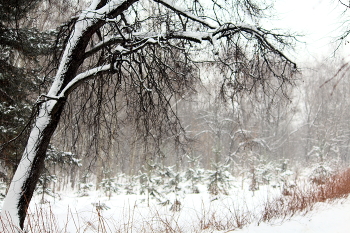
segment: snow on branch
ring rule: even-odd
[[[126,2],[125,0],[112,0],[102,7],[98,9],[96,9],[100,0],[95,0],[91,3],[90,7],[83,11],[82,12],[80,16],[80,18],[85,20],[88,19],[92,19],[96,20],[105,19],[114,11],[119,8],[122,4]]]
[[[214,44],[215,40],[228,37],[242,33],[249,34],[251,37],[256,39],[261,47],[279,56],[289,63],[296,65],[290,60],[270,42],[271,39],[283,43],[283,35],[279,35],[252,25],[244,24],[235,24],[229,23],[216,27],[210,24],[203,19],[190,13],[185,8],[184,10],[167,0],[153,0],[156,2],[181,15],[207,27],[209,31],[185,31],[147,32],[131,32],[123,36],[118,28],[119,34],[106,38],[102,38],[103,40],[87,51],[83,53],[82,60],[95,54],[101,50],[107,48],[114,55],[126,55],[134,53],[148,45],[153,44],[158,44],[161,46],[171,40],[177,39],[191,41],[197,43],[202,43],[202,41],[208,41]],[[81,40],[84,31],[94,24],[100,24],[95,28],[100,28],[106,23],[117,23],[112,20],[122,13],[122,9],[117,10],[124,4],[131,5],[138,0],[112,0],[97,10],[97,1],[93,1],[90,7],[80,15],[79,19],[76,25],[68,47],[67,47],[62,60],[68,60],[65,62],[61,62],[62,67],[59,68],[58,74],[56,79],[57,83],[61,85],[62,81],[60,78],[60,74],[66,71],[65,67],[70,64],[72,48],[77,45],[77,41]],[[112,65],[102,66],[87,71],[78,75],[69,82],[60,95],[65,95],[71,91],[81,80],[93,76],[94,73],[98,73],[108,71]],[[56,96],[58,91],[50,92],[50,96]],[[79,25],[79,20],[86,21],[83,25]],[[54,89],[59,91],[59,88]]]
[[[127,39],[122,38],[124,37],[119,36],[111,37],[97,44],[92,48],[85,53],[85,57],[89,57],[97,52],[102,49],[112,45],[117,45],[114,51],[119,54],[129,54],[138,50],[144,47],[148,44],[154,44],[158,43],[159,44],[166,41],[173,39],[182,39],[189,40],[195,42],[200,43],[204,40],[212,41],[212,33],[206,32],[200,32],[183,31],[179,32],[175,32],[159,33],[155,32],[139,33],[140,34],[134,33],[133,38]],[[123,46],[120,45],[123,44]]]
[[[104,65],[91,69],[79,74],[67,84],[63,90],[61,91],[59,96],[57,97],[59,98],[63,98],[68,96],[81,82],[89,79],[100,73],[107,72],[111,69],[112,66],[109,64],[105,65]]]

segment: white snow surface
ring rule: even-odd
[[[108,233],[118,230],[122,232],[154,232],[146,230],[151,226],[153,230],[158,229],[160,233],[166,221],[177,232],[212,232],[265,233],[297,233],[301,232],[312,233],[349,233],[350,209],[350,198],[336,201],[332,203],[318,203],[311,212],[304,214],[298,214],[286,220],[277,219],[267,223],[253,223],[240,229],[232,229],[217,230],[210,228],[200,230],[203,225],[214,219],[220,222],[224,223],[231,218],[235,211],[244,212],[252,211],[257,213],[263,208],[262,204],[267,197],[271,197],[279,194],[278,189],[273,189],[266,186],[253,193],[245,189],[238,188],[229,195],[212,196],[205,192],[205,187],[201,188],[201,194],[184,194],[177,196],[182,206],[181,210],[177,212],[169,211],[171,205],[161,205],[151,198],[148,206],[147,196],[139,195],[113,194],[110,199],[100,192],[96,191],[90,192],[89,196],[79,197],[75,191],[61,193],[59,198],[49,199],[49,203],[39,204],[41,198],[39,195],[34,198],[30,206],[30,211],[34,216],[38,216],[37,212],[42,212],[47,220],[51,219],[50,211],[55,218],[60,229],[64,232],[98,232],[97,229],[101,229],[101,218],[104,223]],[[169,194],[169,200],[172,201],[176,198],[174,194]],[[99,218],[96,206],[101,208]],[[28,219],[34,219],[30,215]]]
[[[252,224],[242,229],[235,230],[234,232],[241,233],[309,233],[345,233],[350,232],[349,228],[350,216],[350,198],[332,204],[322,203],[318,203],[315,209],[303,216],[299,215],[285,221],[279,220],[273,223],[261,223],[260,225]]]

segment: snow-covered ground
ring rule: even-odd
[[[266,223],[262,223],[258,226],[253,224],[233,232],[240,233],[306,233],[345,233],[350,232],[349,226],[350,222],[350,198],[332,204],[320,203],[316,205],[315,209],[304,216],[299,215],[291,218],[290,220],[284,221],[279,220],[272,224]]]
[[[259,191],[253,192],[240,187],[232,190],[229,195],[222,195],[214,196],[204,192],[197,194],[181,194],[176,196],[172,194],[167,196],[170,203],[162,205],[157,201],[144,195],[134,195],[114,194],[110,199],[99,191],[90,192],[89,196],[79,197],[77,193],[61,193],[59,198],[51,199],[47,204],[39,204],[41,196],[36,196],[30,207],[30,212],[34,215],[27,218],[35,225],[35,219],[39,219],[38,224],[44,225],[41,220],[43,219],[48,223],[44,227],[63,232],[167,232],[212,232],[262,233],[266,232],[283,233],[309,232],[320,233],[344,233],[349,232],[350,212],[350,198],[341,200],[331,203],[318,203],[308,214],[298,214],[286,220],[276,219],[268,223],[261,222],[258,226],[256,220],[264,207],[265,200],[280,194],[279,189],[263,186]],[[240,229],[236,228],[238,224],[243,224],[247,222],[251,223]],[[176,199],[182,204],[173,205]],[[177,212],[170,209],[179,207]]]

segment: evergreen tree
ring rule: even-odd
[[[54,182],[55,184],[57,181],[57,177],[54,175],[47,174],[47,172],[44,172],[42,176],[39,179],[38,185],[36,189],[36,193],[39,194],[41,194],[41,202],[42,204],[47,202],[46,198],[45,200],[45,195],[48,195],[52,197],[56,197],[56,195],[54,191],[50,186],[50,183]]]
[[[102,188],[106,195],[110,199],[112,195],[112,193],[114,193],[118,192],[119,189],[117,184],[116,183],[115,178],[113,178],[107,177],[109,178],[104,178],[100,184],[101,188]]]
[[[113,193],[117,193],[119,190],[119,188],[121,185],[117,183],[117,178],[119,177],[113,177],[112,178],[111,173],[112,175],[111,170],[108,169],[103,172],[105,177],[102,180],[99,185],[101,187],[105,194],[110,199]]]
[[[127,177],[127,182],[124,186],[124,188],[126,192],[127,196],[128,195],[136,194],[135,189],[135,188],[137,185],[136,181],[137,177],[133,176],[129,176],[131,177]]]
[[[149,206],[150,202],[150,198],[152,198],[156,199],[159,203],[164,203],[164,199],[163,201],[164,196],[163,195],[159,189],[163,183],[161,177],[156,175],[160,173],[158,164],[154,163],[153,164],[147,163],[147,165],[143,167],[144,172],[139,171],[140,175],[138,176],[140,183],[140,194],[143,194],[147,196],[147,205]]]
[[[180,187],[180,183],[181,183],[183,179],[180,172],[176,171],[174,171],[174,166],[170,167],[166,167],[164,168],[163,177],[167,180],[164,184],[164,191],[167,195],[172,194],[174,195],[174,201],[168,200],[167,199],[165,204],[171,203],[170,211],[180,211],[181,207],[181,203],[179,200],[179,192],[183,189]]]
[[[27,124],[31,114],[32,105],[34,101],[29,94],[37,93],[41,83],[40,72],[41,57],[52,53],[55,31],[45,32],[41,32],[37,29],[32,27],[29,18],[30,11],[37,7],[42,0],[15,0],[5,1],[1,0],[0,3],[0,147],[0,159],[3,167],[7,169],[8,175],[1,174],[2,178],[6,180],[10,178],[19,160],[26,142],[26,137],[27,133],[24,129]]]
[[[190,166],[185,173],[185,179],[190,182],[188,186],[187,186],[191,191],[193,193],[200,193],[200,191],[198,185],[199,184],[201,183],[204,178],[205,173],[204,169],[200,168],[199,163],[200,156],[197,157],[191,156],[188,155],[187,157],[189,161]]]
[[[89,181],[90,176],[87,172],[82,178],[82,179],[78,184],[79,189],[78,191],[78,195],[81,197],[85,196],[89,196],[89,194],[88,192],[92,190],[94,188],[94,184],[93,183]]]
[[[225,165],[221,163],[213,163],[212,165],[214,169],[215,170],[209,170],[208,173],[208,190],[210,194],[215,195],[221,194],[228,195],[229,190],[231,187],[231,183],[232,179],[231,175],[228,171],[229,167],[229,165]]]

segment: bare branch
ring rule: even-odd
[[[348,8],[350,8],[350,3],[347,4],[345,3],[341,0],[338,1],[344,6]]]
[[[203,25],[211,29],[213,29],[217,28],[204,20],[188,12],[186,12],[186,10],[180,8],[171,3],[167,0],[154,0],[154,1],[159,3],[170,9],[175,12],[187,18],[191,19],[196,22],[198,22]]]

